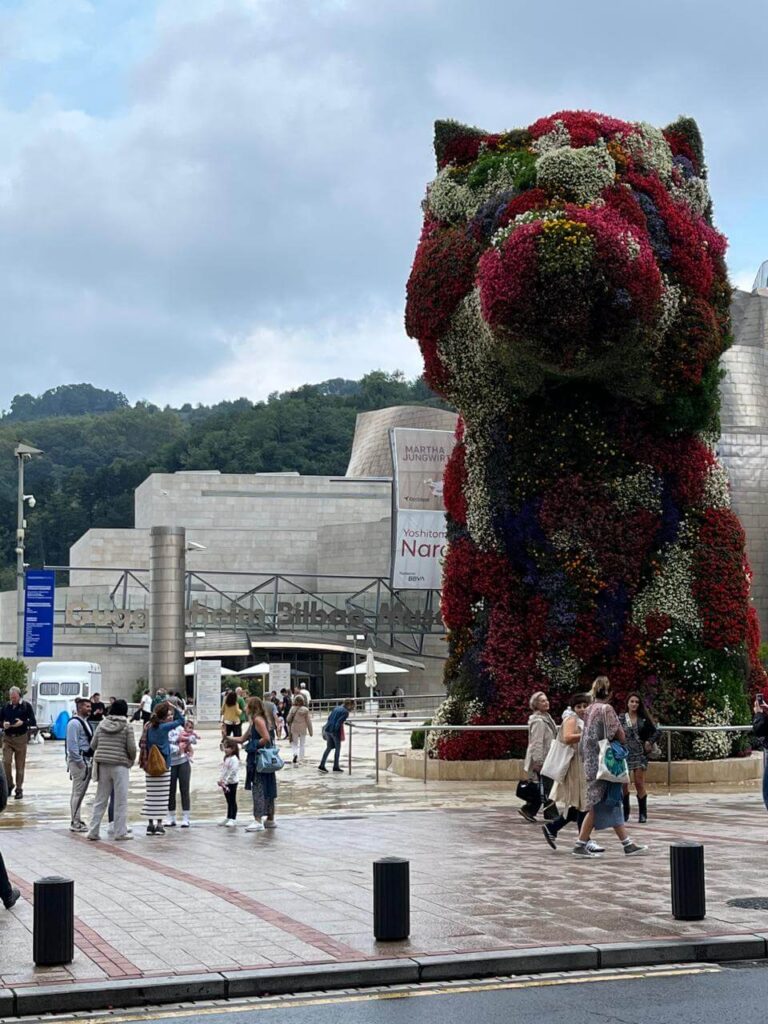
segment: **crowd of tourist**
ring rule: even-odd
[[[658,751],[659,730],[639,694],[629,694],[624,712],[619,717],[611,704],[610,683],[606,676],[598,676],[589,692],[573,695],[558,727],[549,712],[549,700],[544,692],[535,692],[530,699],[529,738],[524,765],[529,780],[518,789],[524,801],[519,813],[528,823],[536,823],[538,811],[543,807],[542,831],[547,844],[555,851],[560,831],[572,821],[579,833],[571,853],[581,858],[600,857],[605,851],[592,837],[592,832],[613,828],[627,856],[643,854],[648,848],[631,840],[626,827],[630,813],[629,778],[634,778],[639,808],[638,823],[647,822],[647,796],[645,778],[649,756]]]

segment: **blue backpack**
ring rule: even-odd
[[[65,709],[59,714],[51,728],[51,734],[54,739],[61,740],[65,739],[66,735],[67,727],[70,717],[69,713]]]

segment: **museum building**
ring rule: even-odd
[[[370,644],[379,659],[407,669],[408,674],[392,677],[410,693],[440,693],[445,647],[437,590],[400,591],[392,586],[393,516],[393,468],[390,429],[415,428],[454,431],[457,416],[442,409],[407,405],[359,414],[349,464],[345,476],[302,476],[297,473],[237,474],[197,471],[150,475],[135,491],[135,529],[91,529],[70,548],[69,566],[57,570],[54,659],[94,661],[102,665],[104,692],[129,697],[139,679],[148,679],[148,575],[151,527],[184,527],[186,531],[186,658],[220,658],[225,666],[239,670],[257,661],[288,662],[318,697],[348,696],[354,690],[353,677],[336,675]],[[734,343],[723,357],[720,455],[730,475],[733,508],[744,526],[753,574],[752,592],[764,635],[768,635],[768,265],[763,265],[751,292],[735,291],[732,306]],[[15,651],[16,592],[0,593],[0,653],[11,657]]]

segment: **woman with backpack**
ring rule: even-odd
[[[142,737],[140,766],[144,769],[146,784],[145,799],[142,815],[148,819],[147,835],[164,835],[163,819],[167,811],[169,799],[171,778],[171,753],[169,735],[184,720],[180,711],[166,700],[156,705]]]

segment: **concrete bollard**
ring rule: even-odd
[[[373,872],[374,936],[377,941],[395,941],[407,939],[410,931],[409,861],[399,857],[386,857],[373,862]]]
[[[74,957],[74,881],[61,877],[45,877],[34,882],[33,905],[33,958],[36,966],[52,966],[71,963]]]
[[[704,844],[693,842],[681,842],[670,845],[671,897],[673,917],[678,920],[703,920],[706,912],[706,900],[704,858]]]

